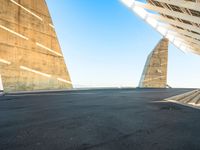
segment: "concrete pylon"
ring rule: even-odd
[[[3,91],[3,85],[1,75],[0,76],[0,93],[4,92]]]
[[[1,0],[0,11],[0,73],[2,76],[4,91],[8,92],[19,91],[47,90],[60,89],[65,89],[72,88],[72,85],[68,71],[66,67],[64,59],[56,34],[45,0]]]
[[[168,54],[168,39],[164,38],[163,39],[159,41],[159,42],[153,50],[149,55],[146,62],[139,84],[139,88],[166,88],[167,84],[167,72]]]

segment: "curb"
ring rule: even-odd
[[[11,92],[4,92],[3,95],[14,95],[29,94],[40,94],[45,93],[43,94],[48,93],[54,93],[69,92],[74,92],[81,91],[96,90],[111,90],[113,89],[118,90],[119,88],[73,88],[75,89],[56,90],[45,90],[31,91],[27,91]],[[121,88],[119,89],[135,89],[133,88]]]

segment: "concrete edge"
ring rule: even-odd
[[[9,95],[13,95],[28,94],[33,94],[48,93],[52,93],[59,92],[57,93],[62,92],[72,92],[81,91],[96,90],[106,90],[104,89],[108,90],[117,89],[115,90],[120,89],[136,89],[134,87],[130,87],[130,88],[129,87],[125,88],[112,88],[106,87],[108,88],[104,87],[106,88],[75,88],[71,89],[57,90],[41,90],[31,91],[27,91],[11,92],[7,92],[4,94]]]
[[[31,91],[27,91],[11,92],[2,92],[2,95],[15,95],[30,94],[39,94],[52,93],[69,92],[84,91],[86,91],[91,90],[89,91],[98,90],[134,90],[132,89],[138,90],[142,89],[145,90],[158,89],[162,89],[160,88],[144,88],[128,87],[121,88],[113,87],[103,87],[99,88],[76,88],[70,89],[54,90],[43,90]],[[186,89],[184,88],[178,88],[181,89]],[[188,89],[193,89],[191,88],[185,88]],[[0,91],[0,95],[1,97],[1,93]],[[167,89],[169,88],[164,88]],[[172,88],[175,89],[177,88]]]
[[[0,97],[5,95],[5,93],[1,92],[0,93]]]
[[[9,95],[13,95],[28,94],[32,94],[47,93],[62,92],[67,92],[74,91],[78,91],[75,89],[66,89],[64,90],[43,90],[29,91],[25,91],[11,92],[7,92],[4,94]]]

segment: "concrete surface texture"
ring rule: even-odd
[[[87,150],[200,150],[200,145],[199,131],[200,123],[200,110],[162,100],[169,97],[194,90],[192,89],[111,89],[109,90],[93,90],[47,93],[39,94],[8,95],[0,98],[0,149],[3,150]]]
[[[3,85],[1,75],[0,76],[0,92],[3,91]]]
[[[64,60],[55,31],[47,6],[45,0],[1,0],[0,11],[0,73],[2,77],[4,89],[6,92],[11,91],[26,91],[46,89],[63,89],[72,88],[70,77],[65,64]]]
[[[166,88],[167,84],[167,73],[168,55],[168,39],[164,38],[163,39],[159,41],[159,42],[154,49],[149,55],[146,62],[139,84],[139,87],[142,88]]]

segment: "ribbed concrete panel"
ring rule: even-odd
[[[149,55],[146,62],[142,75],[140,80],[139,87],[142,88],[166,88],[167,84],[167,72],[168,54],[168,40],[164,38],[163,39],[159,41],[159,42],[154,49]]]
[[[169,101],[183,104],[197,107],[200,107],[200,90],[195,90],[182,94],[178,95],[165,99],[165,100]]]
[[[1,74],[4,88],[5,91],[22,91],[58,89],[65,89],[72,88],[72,86],[70,78],[55,31],[45,0],[2,0],[0,7],[0,74]]]
[[[198,0],[148,0],[144,1],[140,0],[121,0],[127,7],[135,13],[142,19],[151,26],[163,36],[169,39],[170,42],[175,46],[184,52],[189,52],[194,53],[200,55],[200,1]]]

